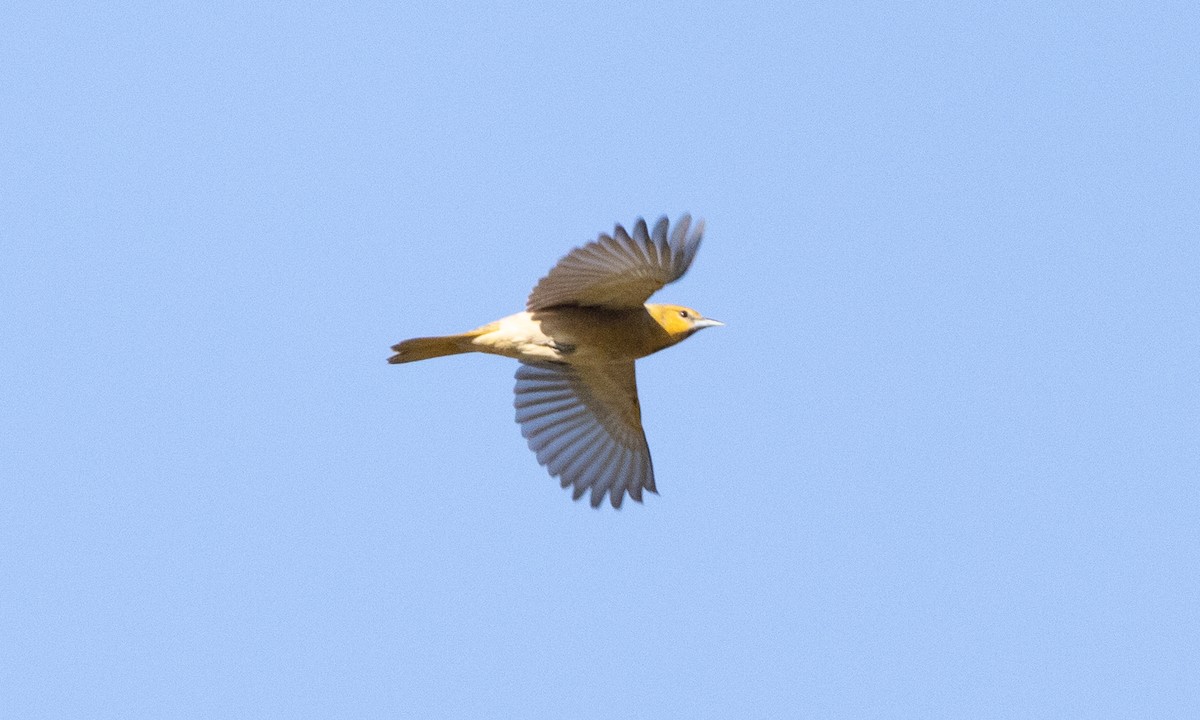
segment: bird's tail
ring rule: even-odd
[[[397,353],[389,358],[388,362],[392,364],[406,363],[438,357],[470,352],[476,349],[471,344],[471,340],[478,334],[475,332],[456,335],[415,338],[403,341],[391,348]]]

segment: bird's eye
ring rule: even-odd
[[[680,310],[679,313],[680,317],[684,318],[688,318],[690,313],[686,310]]]

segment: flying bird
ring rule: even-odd
[[[515,392],[516,421],[538,460],[577,500],[590,490],[590,505],[598,508],[607,493],[612,506],[619,509],[626,494],[641,503],[644,490],[657,493],[649,448],[643,431],[635,377],[635,360],[678,343],[701,329],[724,324],[685,306],[645,303],[653,293],[686,274],[701,243],[704,224],[684,215],[670,232],[667,217],[660,218],[651,231],[640,217],[629,234],[623,226],[569,252],[539,281],[528,297],[525,310],[461,334],[410,339],[393,346],[389,363],[397,364],[468,352],[490,353],[518,359]]]

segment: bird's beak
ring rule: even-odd
[[[724,326],[725,323],[709,318],[702,318],[695,321],[693,325],[694,329],[699,329],[709,327]]]

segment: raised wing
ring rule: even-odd
[[[641,307],[653,293],[686,273],[701,243],[704,227],[702,219],[692,226],[690,215],[683,215],[668,236],[668,221],[665,216],[658,220],[651,233],[643,219],[637,219],[632,236],[620,225],[616,226],[612,235],[602,235],[596,240],[573,250],[561,259],[537,285],[527,299],[527,310],[534,311],[560,305],[581,305],[621,309]]]
[[[642,502],[642,488],[656,493],[651,457],[641,424],[633,361],[600,365],[574,366],[553,363],[537,364],[524,363],[517,369],[515,393],[516,418],[530,448],[552,476],[559,477],[563,487],[573,486],[573,500],[591,490],[590,504],[598,508],[607,493],[613,507],[620,508],[626,492],[636,501]]]

